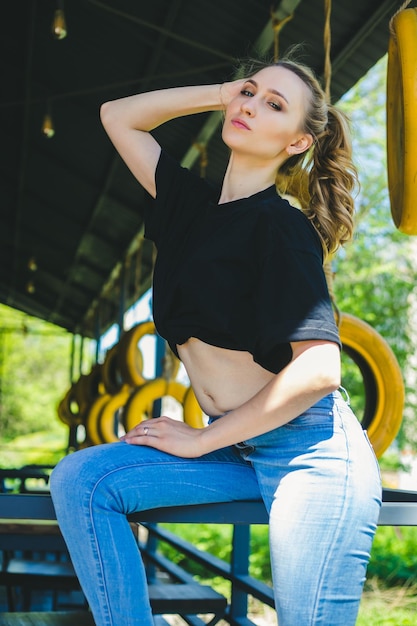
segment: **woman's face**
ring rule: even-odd
[[[226,111],[222,135],[225,142],[233,152],[269,160],[278,160],[279,165],[289,157],[304,151],[312,144],[312,137],[303,131],[304,118],[310,95],[309,89],[299,77],[288,69],[276,65],[262,69],[244,82],[240,92],[229,104]]]

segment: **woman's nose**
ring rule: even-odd
[[[249,98],[251,99],[247,99],[242,103],[241,108],[242,112],[252,117],[255,113],[256,106],[253,98]]]

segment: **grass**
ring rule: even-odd
[[[18,437],[11,441],[5,442],[0,439],[0,467],[5,468],[18,468],[28,464],[49,464],[54,465],[65,455],[68,442],[68,436],[67,431],[57,432],[52,430],[49,432],[38,432]]]
[[[417,585],[387,588],[382,586],[376,578],[367,582],[362,599],[356,626],[417,626]],[[275,611],[259,602],[252,599],[249,606],[249,617],[258,626],[277,626]],[[227,626],[227,622],[221,621],[218,626]]]
[[[399,587],[384,588],[376,578],[368,581],[362,600],[359,615],[356,626],[417,626],[417,585],[406,585]]]
[[[375,579],[367,583],[362,599],[356,626],[417,626],[417,586],[408,586],[388,588],[382,587],[379,581]],[[275,613],[271,608],[254,601],[250,607],[250,617],[257,626],[277,626]],[[224,621],[223,626],[227,626]]]

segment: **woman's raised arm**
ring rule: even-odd
[[[148,92],[108,102],[102,105],[100,113],[102,122],[105,129],[118,152],[136,178],[154,198],[156,194],[154,174],[161,150],[160,146],[150,133],[151,130],[172,119],[187,115],[203,112],[223,109],[226,103],[222,101],[222,85],[218,84],[208,85],[172,88]]]

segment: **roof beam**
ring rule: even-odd
[[[369,36],[372,31],[380,27],[381,23],[385,23],[388,14],[390,17],[398,8],[398,0],[385,0],[374,10],[373,10],[368,20],[363,23],[354,36],[350,38],[348,44],[344,46],[342,50],[332,61],[332,72],[337,73],[348,61],[365,40],[369,39]],[[389,34],[387,30],[387,39]]]

